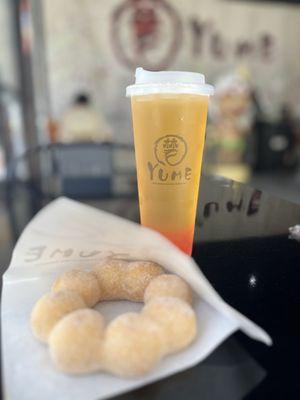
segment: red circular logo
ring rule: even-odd
[[[175,9],[164,0],[126,0],[113,11],[111,27],[111,33],[113,49],[117,59],[128,67],[134,68],[138,65],[151,70],[165,69],[170,65],[180,47],[182,40],[182,23]]]

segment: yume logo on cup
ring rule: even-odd
[[[205,83],[204,75],[196,73],[169,71],[151,72],[138,68],[136,72],[136,84],[127,88],[127,95],[131,96],[131,100],[139,197],[140,215],[142,224],[159,232],[165,236],[187,254],[191,254],[192,248],[203,151],[204,145],[208,103],[209,95],[213,93],[213,88]]]
[[[147,167],[148,167],[150,181],[154,184],[182,184],[191,179],[191,168],[187,166],[181,166],[187,154],[188,148],[186,141],[180,135],[166,135],[161,137],[154,142],[154,154],[156,162],[148,161]]]
[[[160,138],[155,142],[155,150],[154,148],[156,158],[158,162],[164,165],[167,164],[171,166],[175,166],[181,163],[185,157],[187,152],[187,145],[183,138],[178,135],[167,135]]]

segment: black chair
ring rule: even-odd
[[[47,144],[28,149],[22,154],[11,161],[7,168],[6,189],[6,200],[12,233],[14,240],[18,239],[20,214],[25,212],[18,212],[20,205],[20,196],[26,196],[28,205],[27,212],[30,219],[46,203],[62,195],[75,199],[90,200],[128,198],[135,198],[137,194],[136,175],[133,155],[134,151],[131,145],[107,143],[74,143],[70,144]],[[23,176],[17,171],[22,162],[27,162],[30,157],[36,157],[40,171],[38,180],[34,180],[24,176],[25,166],[22,170]]]
[[[276,123],[272,123],[265,121],[257,120],[254,125],[253,129],[254,149],[254,153],[255,155],[253,168],[255,172],[259,173],[279,171],[279,172],[292,171],[297,167],[297,158],[294,132],[290,123],[283,121]]]

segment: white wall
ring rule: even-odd
[[[207,80],[213,83],[221,73],[232,72],[237,66],[246,66],[251,72],[252,79],[259,90],[265,109],[271,117],[276,115],[281,104],[286,101],[300,108],[300,71],[299,66],[300,44],[300,7],[280,4],[258,3],[217,0],[157,0],[155,10],[159,23],[156,42],[153,48],[145,53],[143,66],[160,67],[171,69],[184,69],[204,72],[207,76]],[[54,116],[58,117],[69,102],[72,95],[82,89],[86,89],[92,93],[98,107],[102,109],[114,127],[116,137],[121,141],[131,141],[131,132],[129,116],[129,102],[124,98],[125,86],[133,80],[133,65],[129,66],[120,59],[123,53],[130,57],[134,54],[134,39],[130,22],[133,14],[130,0],[44,0],[44,6],[51,99]],[[191,19],[199,25],[206,23],[201,41],[202,52],[196,54],[192,52],[195,39],[191,26]],[[178,39],[173,61],[168,64],[160,62],[177,33]],[[268,33],[274,41],[269,57],[265,58],[262,53],[261,36]],[[220,58],[211,49],[214,34],[221,34],[223,43],[224,57]],[[249,40],[252,47],[252,53],[242,57],[236,55],[237,45],[244,40]],[[119,50],[114,47],[112,38],[113,16],[119,15],[115,26],[115,35],[120,46]],[[173,26],[172,12],[165,11],[169,5],[175,12],[175,18],[179,18],[179,24]],[[143,0],[146,5],[151,4],[151,0]]]

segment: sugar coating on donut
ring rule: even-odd
[[[60,291],[48,293],[46,294],[38,300],[33,309],[31,315],[31,328],[35,337],[44,342],[47,342],[49,334],[57,322],[63,317],[73,311],[78,309],[85,308],[86,305],[80,295],[75,292],[66,290],[64,291]]]
[[[154,262],[144,261],[129,262],[125,260],[110,259],[104,264],[95,266],[92,271],[72,270],[63,274],[54,282],[51,293],[44,296],[36,303],[31,316],[31,324],[34,335],[42,341],[48,341],[52,358],[57,368],[66,373],[78,374],[104,370],[122,377],[133,377],[142,375],[150,371],[163,356],[183,349],[193,341],[197,332],[197,324],[195,312],[191,307],[192,301],[192,290],[182,278],[171,274],[165,274],[163,268]],[[101,314],[85,307],[92,307],[101,300],[117,300],[144,301],[145,305],[140,313],[126,313],[114,319],[106,328]]]
[[[163,332],[163,336],[165,340],[165,354],[176,352],[184,348],[190,344],[196,336],[197,330],[197,322],[195,313],[191,306],[181,299],[174,297],[156,297],[148,302],[143,308],[142,313],[152,319],[159,324]]]
[[[170,274],[163,274],[158,276],[151,280],[145,291],[144,298],[144,302],[146,303],[152,299],[158,297],[167,296],[180,298],[181,300],[185,301],[190,304],[192,304],[192,291],[188,284],[180,277],[176,275]]]
[[[93,272],[76,269],[74,269],[64,273],[56,279],[52,287],[52,291],[67,290],[71,290],[77,292],[83,299],[87,306],[92,307],[99,302],[100,296],[100,289],[98,283],[97,277]]]
[[[123,273],[124,269],[128,267],[128,262],[124,260],[119,260],[109,259],[105,264],[99,265],[94,266],[93,271],[97,277],[99,286],[101,291],[101,300],[121,300],[123,295],[122,288]]]
[[[147,261],[135,261],[128,264],[126,273],[124,275],[122,282],[122,287],[124,294],[124,299],[133,301],[142,302],[143,301],[145,289],[146,289],[152,279],[160,275],[164,272],[163,268],[157,264],[153,262]]]
[[[154,262],[144,261],[138,261],[130,262],[123,260],[118,260],[110,259],[104,264],[95,266],[93,270],[97,277],[99,286],[101,290],[101,300],[128,300],[141,302],[143,299],[145,290],[151,280],[164,272],[163,268]]]
[[[107,327],[104,348],[104,362],[106,370],[116,375],[123,377],[131,377],[143,375],[152,369],[158,362],[161,358],[163,353],[164,345],[161,335],[161,329],[154,321],[140,314],[134,313],[127,313],[121,315],[112,321]]]
[[[51,358],[58,369],[63,372],[77,374],[93,372],[102,369],[104,334],[105,328],[104,319],[100,313],[91,309],[83,309],[72,312],[60,320],[53,329],[49,337],[49,345]]]

